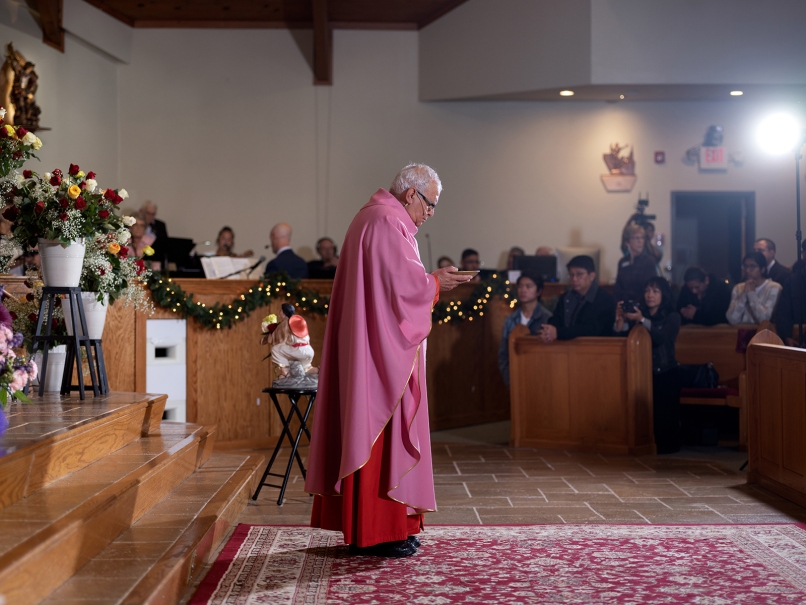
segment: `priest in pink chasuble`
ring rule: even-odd
[[[440,294],[472,278],[457,274],[454,266],[428,273],[422,264],[415,236],[419,227],[435,213],[442,187],[437,173],[426,165],[413,164],[405,167],[395,178],[389,190],[379,189],[354,217],[345,237],[333,286],[324,343],[305,488],[314,497],[311,526],[342,532],[352,554],[398,557],[413,555],[420,544],[416,536],[423,527],[423,513],[436,511],[430,444],[426,384],[426,339],[431,329],[431,311]]]

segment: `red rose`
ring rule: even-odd
[[[114,201],[117,196],[116,192],[110,188],[110,189],[105,190],[104,197],[106,199],[110,201]]]
[[[52,321],[51,326],[52,324],[52,329],[55,329],[59,327],[59,320],[55,318],[53,318]]]
[[[82,181],[79,185],[80,189],[84,190],[85,188],[86,190],[87,185],[86,181]]]
[[[23,173],[24,178],[28,179],[33,177],[33,172],[30,170],[24,170]]]
[[[112,202],[116,205],[118,205],[123,202],[123,198],[119,195],[116,194],[115,198]]]
[[[26,135],[29,131],[28,130],[21,126],[17,129],[17,134],[20,139]]]
[[[60,220],[64,221],[63,222],[68,220],[68,218],[69,218],[67,213],[61,213],[59,216]]]
[[[52,186],[57,187],[61,184],[61,176],[57,175],[54,173],[49,182]]]
[[[11,205],[3,211],[2,216],[7,220],[13,222],[16,220],[19,215],[19,209],[15,206]]]
[[[124,246],[122,246],[119,253],[119,257],[122,259],[126,259],[128,255],[128,247]]]
[[[71,163],[69,167],[69,174],[72,176],[76,176],[79,172],[80,170],[79,166]]]
[[[34,210],[36,214],[42,214],[45,208],[45,205],[43,201],[38,201],[35,205]]]
[[[75,200],[74,204],[75,208],[79,210],[83,210],[86,206],[86,202],[83,197],[80,196]]]
[[[136,267],[137,267],[136,271],[137,275],[141,275],[146,269],[144,261],[140,259],[135,262]]]
[[[35,313],[31,313],[28,315],[28,319],[33,322],[36,322],[38,318],[38,315]]]
[[[104,276],[105,274],[105,269],[101,268],[99,268],[99,274],[100,276]]]
[[[110,214],[109,211],[105,210],[101,210],[100,212],[99,210],[98,216],[103,219],[107,218],[109,215]]]
[[[86,178],[89,179],[95,179],[97,174],[91,171],[87,173]]]
[[[7,138],[8,136],[8,134],[5,128],[0,128],[0,138]]]
[[[24,156],[23,155],[22,151],[18,151],[20,150],[16,151],[12,154],[13,159],[17,160],[22,158]]]
[[[34,297],[33,293],[29,293],[27,294],[26,295],[26,300],[30,302],[34,301]]]
[[[61,170],[57,168],[52,171],[52,174],[57,176],[61,178],[63,175],[62,171]]]
[[[11,313],[10,311],[10,315],[13,321],[17,319],[18,317],[16,313],[12,311]]]
[[[69,203],[67,199],[66,198],[62,198],[59,200],[59,204],[62,209],[67,209],[69,205]]]

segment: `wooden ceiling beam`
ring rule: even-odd
[[[313,28],[314,50],[313,61],[314,85],[332,85],[332,27],[328,20],[328,0],[312,0],[313,6]]]
[[[43,42],[48,45],[64,53],[64,31],[62,26],[63,6],[62,0],[26,0],[28,5],[38,16],[39,24],[43,32]]]

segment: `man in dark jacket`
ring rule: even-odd
[[[266,275],[280,271],[285,271],[292,279],[303,279],[308,277],[308,267],[306,261],[294,253],[290,246],[292,233],[291,226],[285,223],[279,223],[272,228],[270,235],[272,249],[277,256],[266,265],[265,273]]]
[[[612,335],[616,312],[616,304],[614,298],[598,286],[593,258],[586,256],[576,256],[567,264],[570,288],[559,300],[554,314],[537,334],[547,343],[557,340],[566,340],[586,336],[608,336]]]
[[[775,259],[776,249],[775,243],[770,238],[760,238],[754,244],[754,250],[759,252],[764,256],[767,263],[767,277],[773,281],[783,285],[791,273],[791,269],[781,264]]]
[[[682,318],[682,324],[697,324],[710,326],[722,323],[727,323],[726,312],[730,304],[732,290],[728,284],[707,273],[699,267],[690,267],[684,274],[685,285],[682,289],[678,298],[677,309]]]

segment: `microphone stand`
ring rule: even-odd
[[[265,257],[261,257],[259,260],[250,267],[232,272],[224,276],[219,277],[216,279],[226,279],[244,272],[246,272],[247,276],[262,263],[265,259]]]

